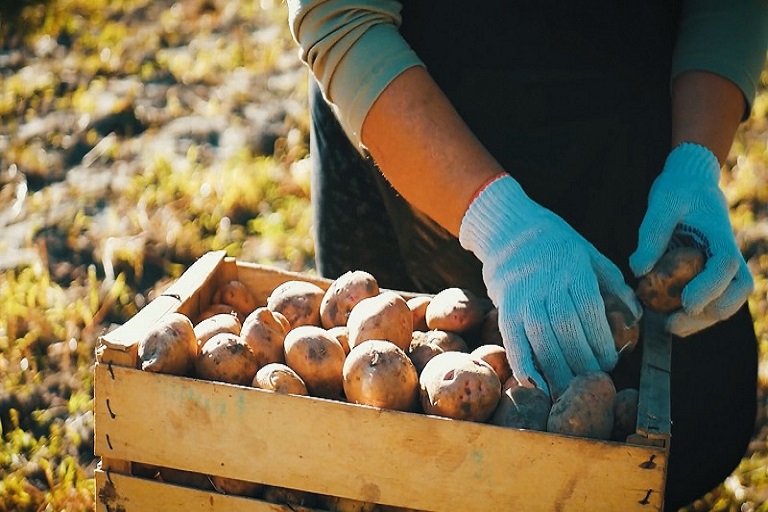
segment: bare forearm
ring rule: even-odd
[[[675,79],[672,86],[673,108],[673,147],[683,142],[692,142],[700,144],[710,149],[722,165],[727,156],[744,111],[745,101],[741,90],[732,82],[715,74],[704,72],[684,72]]]
[[[474,136],[425,70],[418,66],[405,71],[389,84],[374,103],[363,124],[362,141],[387,179],[404,198],[452,233],[457,235],[464,213],[476,190],[485,182],[503,170]]]

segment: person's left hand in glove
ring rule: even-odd
[[[744,115],[746,101],[740,89],[727,79],[705,71],[686,71],[676,77],[672,83],[673,149],[667,158],[663,170],[653,183],[649,195],[647,212],[640,226],[638,248],[629,258],[630,269],[638,277],[648,273],[671,244],[692,245],[703,251],[705,258],[705,268],[682,290],[682,309],[671,314],[667,322],[667,330],[678,336],[691,335],[733,315],[746,301],[754,286],[753,279],[736,242],[728,214],[728,205],[719,185],[720,167],[730,149],[736,131]]]
[[[686,336],[731,316],[743,305],[753,287],[753,279],[736,243],[729,219],[726,200],[718,185],[720,169],[717,159],[709,149],[697,144],[683,143],[671,152],[660,175],[651,188],[647,213],[640,227],[638,249],[630,258],[630,267],[637,276],[645,275],[663,254],[674,237],[684,244],[696,246],[705,254],[705,268],[682,291],[682,310],[671,315],[668,321],[668,329],[675,335]]]

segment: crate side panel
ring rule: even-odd
[[[118,474],[96,471],[95,477],[97,488],[97,512],[127,512],[230,512],[234,510],[241,512],[291,512],[290,508],[253,499],[227,495]]]
[[[105,334],[99,340],[99,353],[101,361],[135,367],[137,347],[139,341],[153,324],[169,312],[178,311],[188,315],[198,314],[202,301],[207,299],[203,292],[213,285],[217,272],[220,268],[225,256],[222,250],[205,254],[199,259],[161,295],[155,298],[124,324]]]
[[[258,305],[265,305],[269,296],[274,289],[281,284],[288,281],[295,280],[310,282],[325,290],[331,285],[331,280],[305,274],[283,270],[273,267],[247,262],[237,262],[237,269],[238,279],[245,284],[254,295]]]
[[[637,432],[639,436],[643,436],[651,440],[660,440],[668,445],[671,434],[671,335],[666,332],[666,316],[652,311],[645,311],[643,321],[643,356],[639,389]]]
[[[96,406],[99,433],[95,441],[97,455],[191,470],[357,499],[430,510],[483,510],[502,509],[581,510],[609,505],[622,510],[660,510],[667,453],[662,449],[586,440],[407,413],[400,413],[305,397],[281,395],[261,390],[155,374],[121,368],[108,369],[97,365],[98,401],[110,399],[110,407]]]

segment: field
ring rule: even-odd
[[[0,512],[92,510],[94,506],[93,403],[94,348],[99,335],[133,315],[200,255],[222,248],[234,257],[313,273],[305,74],[287,30],[285,4],[275,0],[191,0],[176,3],[169,0],[27,0],[0,14],[0,331]],[[760,409],[754,440],[740,466],[722,486],[690,506],[689,510],[768,511],[768,412],[768,101],[768,92],[761,90],[751,118],[742,125],[721,179],[740,245],[757,280],[750,302],[760,343]]]

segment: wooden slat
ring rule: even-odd
[[[304,273],[293,272],[269,266],[248,262],[237,261],[238,279],[247,285],[249,290],[255,295],[257,304],[262,305],[266,305],[267,299],[273,290],[282,283],[292,280],[298,280],[310,282],[317,285],[325,291],[330,285],[331,280]]]
[[[97,487],[97,512],[233,512],[295,512],[298,508],[269,503],[259,500],[232,496],[123,475],[97,470],[95,476]]]
[[[135,367],[137,356],[137,344],[145,332],[160,318],[170,312],[179,310],[187,314],[198,314],[201,307],[200,300],[208,297],[200,292],[201,288],[210,287],[225,256],[223,251],[209,252],[198,260],[160,296],[151,301],[126,323],[100,337],[97,353],[100,362]]]
[[[657,441],[668,444],[671,433],[670,383],[671,361],[671,335],[665,331],[666,316],[652,311],[645,311],[643,319],[643,340],[642,344],[643,356],[639,392],[637,434],[648,439],[652,442]],[[633,443],[638,440],[636,436],[632,438]]]
[[[99,364],[96,369],[96,453],[100,456],[178,468],[357,499],[428,510],[462,511],[517,510],[535,511],[568,510],[660,510],[667,457],[665,449],[580,439],[407,413],[388,411],[313,398],[277,394],[257,389],[149,373]]]
[[[332,282],[332,280],[308,274],[294,272],[278,269],[268,266],[246,262],[237,262],[238,270],[238,279],[246,284],[251,292],[256,296],[257,303],[261,305],[265,305],[268,297],[275,288],[286,281],[293,280],[307,281],[315,284],[324,290],[328,288]],[[399,290],[393,290],[407,300],[412,297],[426,294],[412,292]]]

